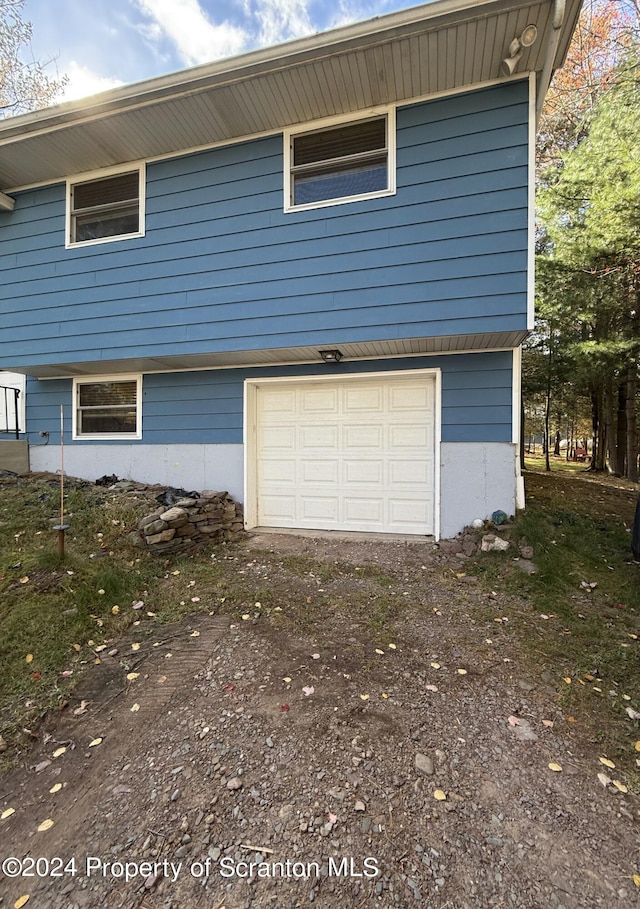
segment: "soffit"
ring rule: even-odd
[[[0,121],[0,188],[4,190],[59,180],[64,176],[267,133],[310,121],[467,88],[500,78],[500,64],[512,39],[530,22],[538,27],[537,43],[524,51],[514,77],[543,70],[553,14],[553,2],[522,2],[518,0],[436,0],[436,2],[321,34],[113,90],[83,100]],[[582,0],[567,0],[565,19],[554,62],[554,69],[563,62]]]

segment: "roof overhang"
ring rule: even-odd
[[[437,336],[425,338],[396,339],[367,342],[339,343],[329,342],[311,346],[149,357],[136,359],[40,364],[29,367],[11,367],[17,372],[41,379],[79,378],[87,376],[112,375],[128,373],[165,373],[179,371],[261,367],[266,366],[291,366],[321,362],[320,349],[339,348],[343,362],[358,360],[374,360],[425,356],[429,355],[509,349],[519,346],[529,333],[526,329],[467,335]]]
[[[537,73],[542,93],[546,91],[549,74],[563,63],[582,0],[438,0],[432,3],[253,52],[119,88],[87,98],[0,121],[0,189],[7,193],[29,186],[56,182],[68,176],[133,161],[154,159],[276,131],[309,121],[471,88],[504,78],[521,78],[529,72]],[[536,43],[524,49],[512,76],[502,77],[501,66],[512,40],[530,23],[537,27]]]

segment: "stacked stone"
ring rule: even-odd
[[[239,540],[244,528],[242,506],[238,503],[225,491],[204,491],[196,498],[181,498],[171,508],[163,504],[141,519],[138,525],[138,537],[144,546],[157,553],[171,553],[189,550],[202,543],[211,544]]]

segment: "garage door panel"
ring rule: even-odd
[[[343,476],[344,482],[350,486],[375,485],[379,486],[383,483],[384,475],[384,464],[382,460],[346,460],[343,464]]]
[[[295,486],[297,479],[297,461],[292,459],[263,459],[261,473],[261,478],[264,482],[276,484],[286,484]]]
[[[390,483],[397,487],[409,486],[426,489],[428,488],[429,480],[433,473],[433,462],[424,460],[404,460],[400,461],[389,461],[388,467]]]
[[[257,521],[264,526],[425,534],[434,533],[435,424],[435,383],[433,375],[407,377],[382,374],[361,379],[355,376],[340,380],[318,378],[317,384],[293,380],[274,387],[257,385]]]
[[[340,465],[338,459],[325,459],[325,460],[305,458],[301,463],[301,478],[303,483],[311,485],[316,484],[329,484],[333,486],[334,490],[338,487],[339,483]]]
[[[320,519],[329,521],[336,525],[338,521],[339,513],[339,503],[336,496],[318,496],[302,495],[301,500],[302,509],[301,512],[302,519],[310,526],[308,522]]]
[[[328,426],[316,425],[302,425],[300,428],[300,445],[302,450],[324,449],[334,452],[339,444],[339,432],[337,427],[329,425]]]
[[[277,450],[296,450],[296,429],[294,425],[289,426],[280,424],[275,424],[272,426],[263,428],[260,434],[260,445],[263,451],[267,452]]]
[[[344,412],[354,414],[377,414],[382,412],[384,399],[383,389],[374,387],[364,387],[362,388],[344,389]]]
[[[344,425],[344,444],[345,450],[350,450],[366,448],[378,451],[383,447],[383,427],[379,426],[365,425]]]
[[[315,389],[305,389],[300,392],[299,397],[299,408],[301,413],[322,412],[327,412],[334,413],[338,404],[338,389],[334,388],[319,388]]]
[[[358,496],[345,496],[344,501],[344,517],[351,525],[358,524],[366,525],[375,524],[382,524],[384,517],[384,513],[383,504],[378,497],[369,499]]]

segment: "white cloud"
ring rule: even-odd
[[[152,31],[153,36],[161,34],[174,43],[185,65],[194,65],[241,52],[247,43],[248,35],[244,30],[228,22],[217,24],[211,22],[197,0],[137,0],[137,6],[153,20]]]
[[[255,19],[261,25],[256,39],[259,46],[271,45],[313,33],[317,29],[312,25],[308,8],[308,0],[256,0]]]
[[[66,74],[69,80],[59,100],[60,102],[64,102],[86,97],[124,84],[121,80],[101,76],[74,60],[66,68]]]

